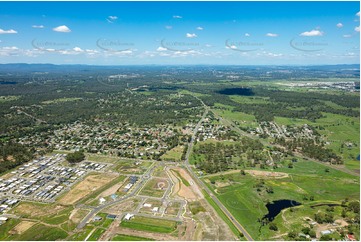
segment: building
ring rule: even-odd
[[[134,214],[127,213],[124,217],[124,220],[128,220],[127,221],[131,219],[133,216],[134,218]]]
[[[128,183],[124,188],[124,192],[127,192],[133,185],[134,184]]]
[[[148,208],[152,207],[152,204],[146,203],[145,204],[144,202],[143,207],[147,207]]]
[[[158,212],[159,208],[158,207],[154,207],[152,210],[152,212]]]
[[[116,217],[116,215],[110,214],[109,213],[106,217],[106,218],[111,219],[115,219]]]
[[[323,230],[325,231],[321,231],[321,235],[327,235],[331,234],[331,231],[329,230]]]
[[[102,204],[107,201],[106,200],[106,198],[105,200],[102,196],[99,200],[99,203]]]
[[[351,234],[347,234],[345,237],[345,240],[348,241],[356,241],[356,240],[355,236]]]
[[[99,216],[95,216],[93,219],[93,221],[101,221],[102,219],[103,218]]]

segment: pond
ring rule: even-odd
[[[263,219],[267,218],[269,221],[273,221],[276,216],[284,209],[287,208],[301,205],[302,204],[298,202],[293,200],[289,200],[283,199],[285,200],[277,200],[270,203],[267,203],[266,206],[268,210],[268,214],[266,214],[263,218]]]

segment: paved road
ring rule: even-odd
[[[139,191],[148,180],[150,178],[155,166],[153,166],[142,176],[144,177],[148,177],[148,179],[144,179],[135,184],[137,186],[133,188],[131,192],[126,195],[115,200],[104,204],[97,207],[90,211],[88,215],[78,224],[77,229],[82,229],[90,220],[94,216],[103,209],[107,207],[112,206],[125,200],[137,194]]]
[[[190,166],[189,161],[189,157],[196,138],[197,133],[200,126],[204,120],[210,109],[209,108],[202,100],[196,97],[202,104],[204,106],[205,110],[205,111],[200,120],[197,124],[194,130],[191,141],[188,145],[188,149],[186,154],[185,165],[186,168],[192,177],[198,184],[200,187],[204,189],[211,198],[219,207],[223,212],[230,220],[236,227],[239,231],[241,231],[247,240],[252,241],[253,241],[253,239],[240,223],[236,220],[228,210],[219,200],[213,193],[203,182],[194,172]]]

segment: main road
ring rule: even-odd
[[[196,98],[200,101],[205,109],[205,110],[201,118],[197,124],[194,130],[192,135],[191,140],[188,145],[188,148],[185,159],[185,166],[188,171],[193,178],[198,184],[211,198],[219,207],[222,211],[230,220],[234,225],[245,237],[248,241],[253,241],[253,239],[246,230],[233,216],[228,210],[214,194],[194,172],[190,166],[189,162],[189,158],[199,128],[210,110],[210,109],[202,100],[195,96],[194,97]]]

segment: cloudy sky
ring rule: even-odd
[[[51,2],[26,3],[22,2],[0,2],[0,63],[42,63],[116,65],[139,64],[257,64],[265,65],[282,64],[306,65],[311,64],[359,64],[360,24],[359,2],[228,2],[224,3],[214,2]]]

